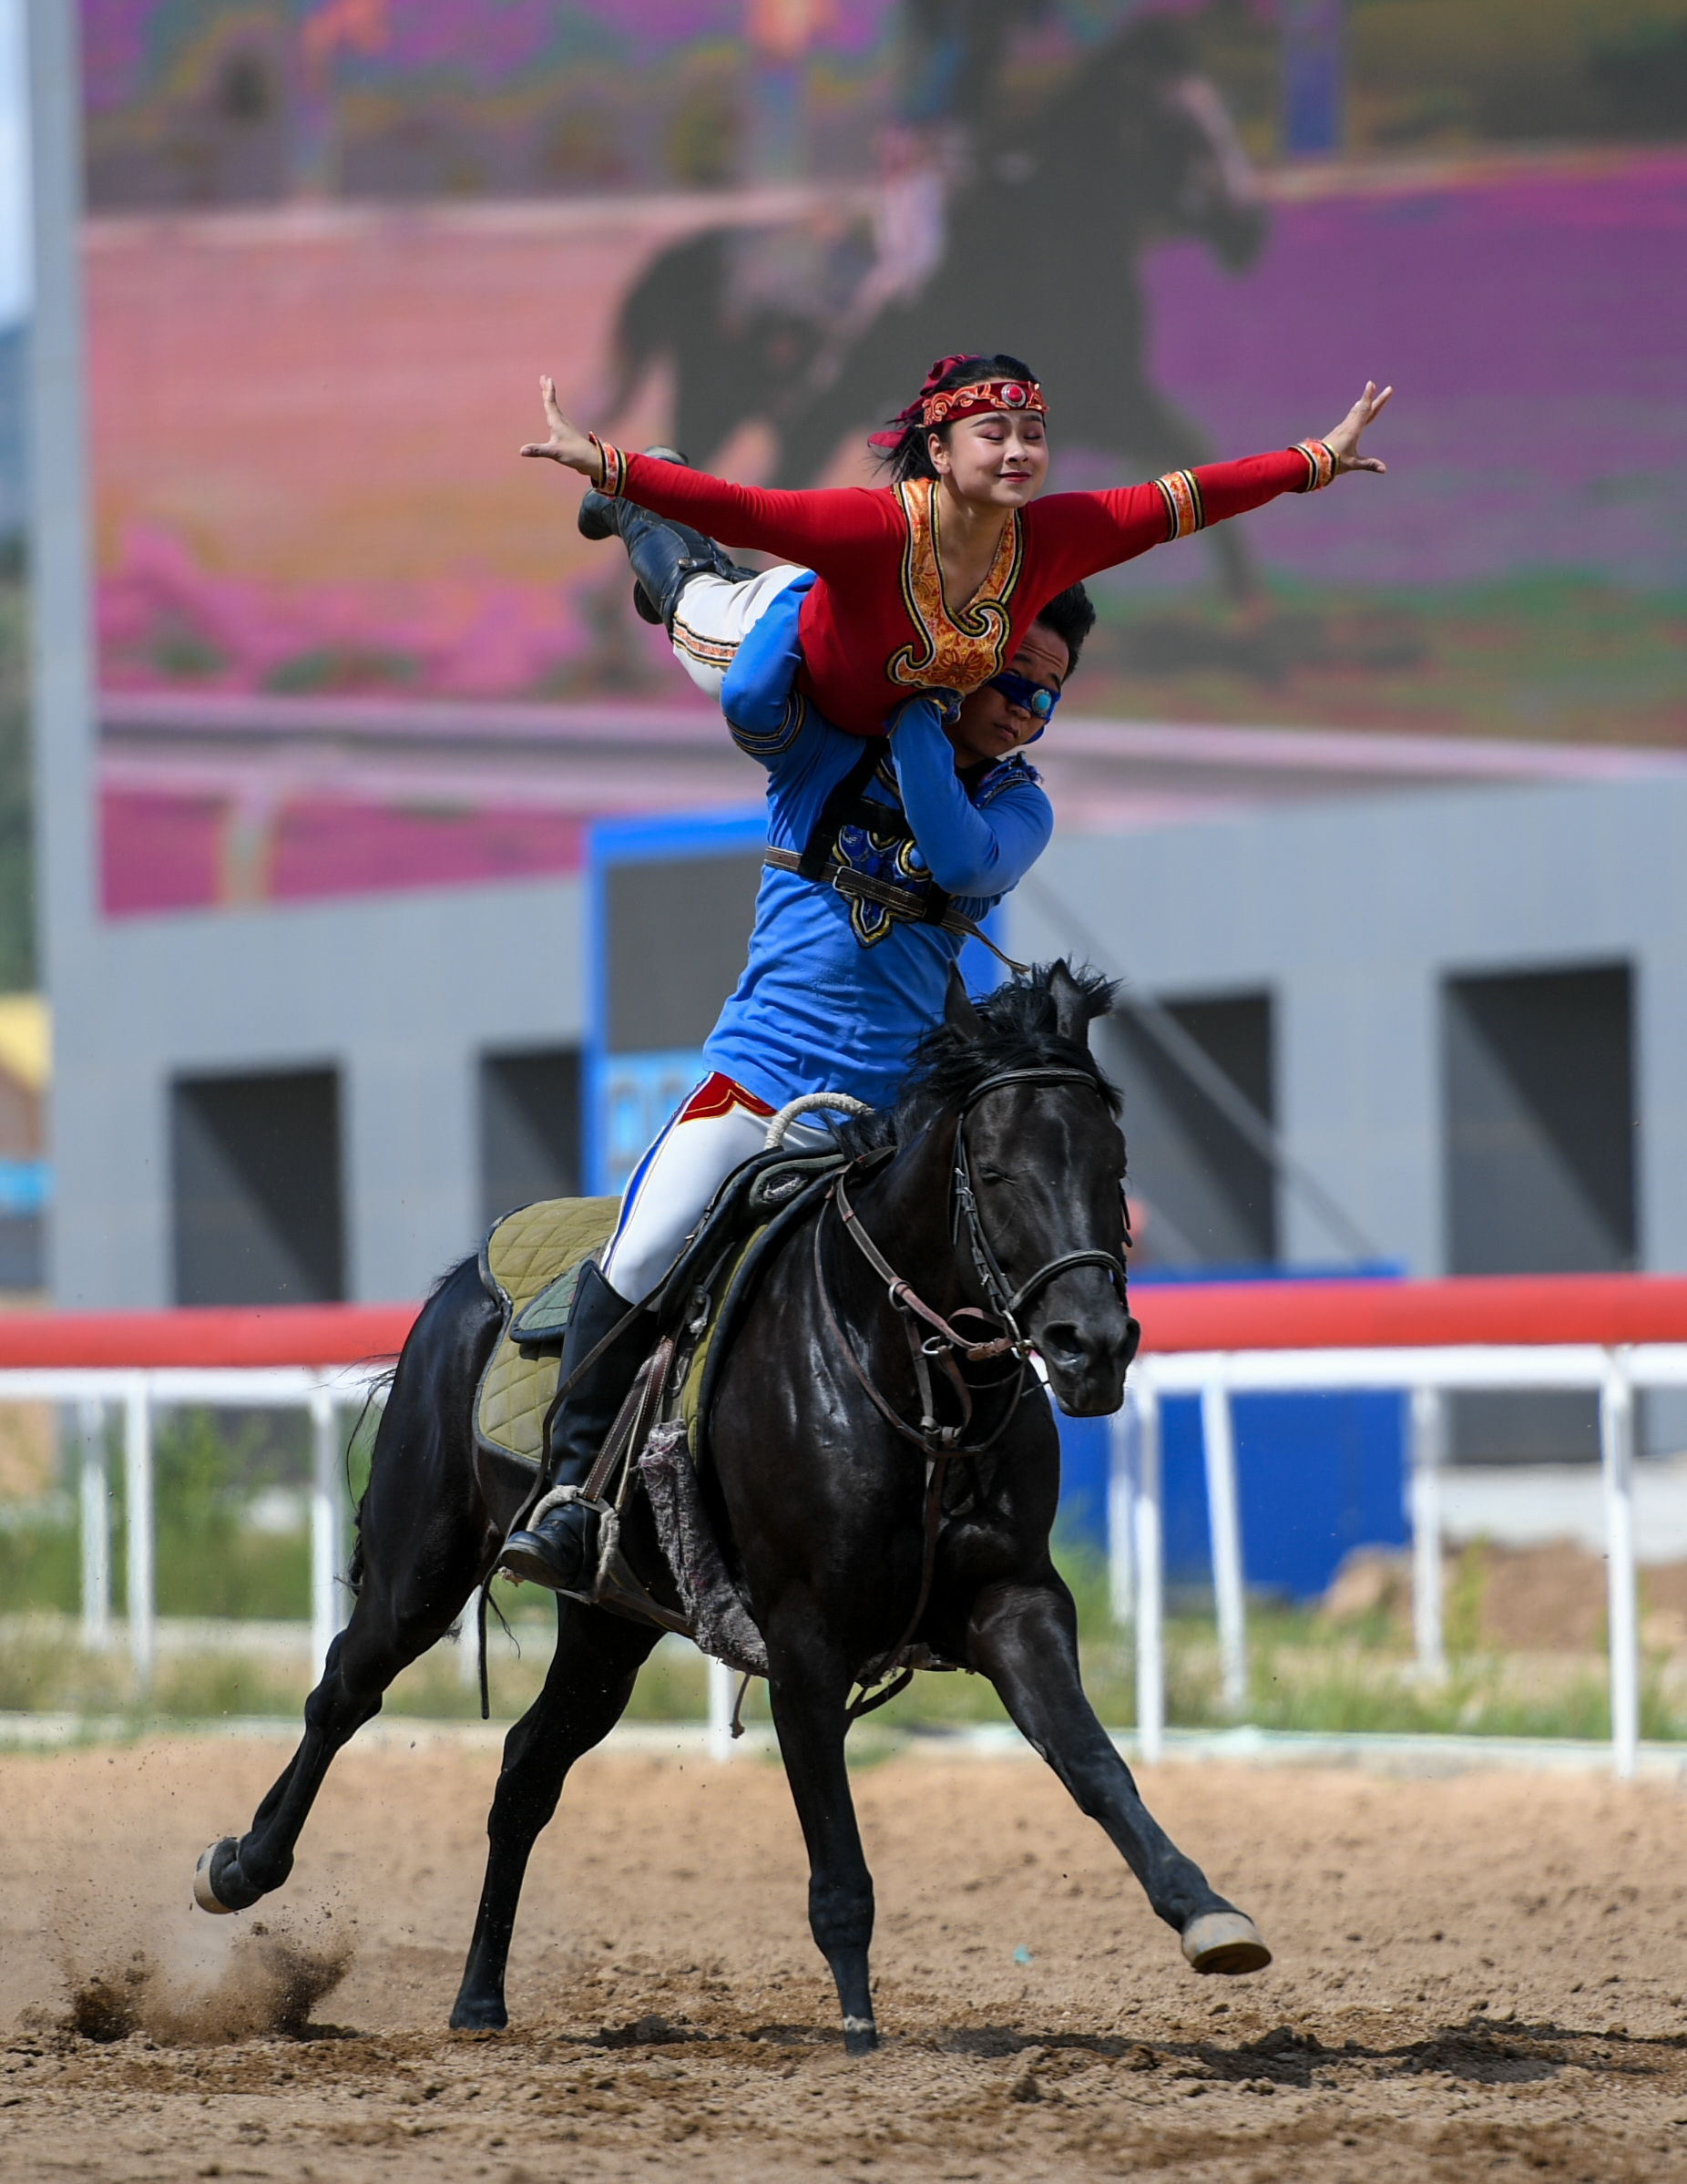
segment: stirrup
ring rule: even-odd
[[[615,1516],[612,1505],[600,1500],[589,1500],[578,1485],[555,1487],[543,1496],[518,1530],[511,1533],[501,1550],[497,1570],[517,1582],[534,1583],[551,1592],[591,1604],[598,1589],[604,1542],[604,1518]],[[583,1569],[581,1582],[576,1585],[556,1584],[528,1570],[509,1566],[503,1560],[512,1543],[524,1537],[534,1538],[539,1524],[557,1509],[578,1504],[588,1512],[581,1537]],[[530,1559],[544,1567],[544,1554],[535,1552]],[[547,1543],[537,1541],[536,1545],[542,1548]]]

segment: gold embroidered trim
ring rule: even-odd
[[[735,638],[719,639],[700,634],[676,614],[671,637],[675,650],[706,666],[724,670],[731,665],[741,641]]]
[[[1192,471],[1180,470],[1166,475],[1156,481],[1166,508],[1168,524],[1167,542],[1191,535],[1206,526],[1206,514],[1199,483]]]
[[[900,578],[905,609],[918,637],[893,653],[887,666],[888,678],[906,689],[946,688],[966,693],[1002,670],[1011,625],[1008,605],[1023,567],[1023,531],[1019,511],[1011,512],[988,573],[975,597],[958,611],[950,610],[944,595],[939,556],[935,479],[913,479],[895,487],[906,525]]]
[[[603,468],[603,479],[598,489],[608,497],[618,498],[623,496],[626,476],[626,459],[620,450],[593,435],[588,436],[599,451]]]
[[[1296,444],[1295,451],[1299,452],[1306,458],[1309,473],[1308,481],[1304,490],[1310,492],[1327,487],[1338,472],[1338,459],[1326,444],[1319,439]]]

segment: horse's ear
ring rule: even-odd
[[[1057,1032],[1079,1045],[1087,1045],[1089,1024],[1096,1011],[1090,992],[1072,975],[1068,964],[1062,959],[1055,964],[1049,976],[1048,994],[1055,1006]]]
[[[956,965],[952,960],[948,969],[944,1010],[946,1025],[958,1036],[968,1041],[976,1041],[984,1031],[982,1022],[968,995]]]

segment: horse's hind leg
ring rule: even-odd
[[[1083,1694],[1077,1658],[1076,1625],[1070,1596],[1057,1579],[1053,1584],[1003,1586],[980,1596],[972,1615],[971,1658],[989,1676],[1019,1729],[1061,1779],[1082,1810],[1102,1826],[1141,1884],[1156,1914],[1180,1934],[1185,1957],[1198,1973],[1242,1974],[1263,1969],[1272,1958],[1251,1920],[1214,1892],[1199,1867],[1175,1846],[1145,1808],[1132,1778]]]
[[[450,2021],[452,2029],[501,2029],[508,2023],[504,1992],[507,1957],[527,1865],[537,1837],[554,1815],[565,1777],[575,1760],[604,1738],[627,1707],[637,1675],[660,1633],[559,1596],[557,1646],[540,1697],[509,1732],[488,1823],[489,1854],[474,1935]]]
[[[194,1899],[205,1911],[233,1912],[246,1909],[284,1883],[291,1873],[296,1842],[332,1760],[359,1728],[378,1713],[390,1683],[450,1628],[475,1583],[476,1569],[470,1561],[430,1592],[425,1611],[404,1615],[386,1598],[366,1592],[358,1599],[349,1626],[331,1643],[322,1679],[304,1703],[305,1733],[292,1758],[262,1800],[245,1836],[222,1838],[201,1856],[194,1878]]]
[[[811,1931],[834,1977],[843,2015],[846,2051],[854,2056],[869,2053],[878,2046],[869,1979],[869,1952],[875,1913],[873,1884],[863,1850],[844,1756],[850,1676],[843,1661],[815,1633],[803,1632],[795,1644],[774,1627],[768,1631],[771,1708],[811,1863],[809,1904]]]

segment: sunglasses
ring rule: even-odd
[[[1038,722],[1038,733],[1047,725],[1061,695],[1058,690],[1051,690],[1011,671],[1004,671],[988,679],[987,686],[1000,691],[1011,707],[1027,712]]]

